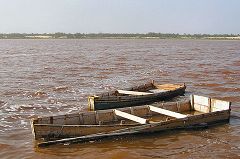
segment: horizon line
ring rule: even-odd
[[[238,35],[239,37],[240,33],[232,34],[234,33],[228,34],[230,33],[173,33],[175,32],[171,33],[155,32],[139,33],[127,33],[121,32],[123,33],[113,32],[90,32],[86,33],[82,32],[60,32],[40,33],[33,32],[33,33],[16,32],[12,32],[4,33],[0,32],[0,34],[87,34],[85,35],[90,34],[117,34],[115,35],[120,34],[136,34],[134,35],[141,34],[145,34],[143,35],[152,34],[167,34],[184,35],[232,35],[236,36]]]

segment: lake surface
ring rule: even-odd
[[[109,40],[0,40],[0,158],[95,158],[112,158],[116,159],[135,158],[218,158],[240,158],[240,41],[194,40],[131,40],[127,39],[119,40]],[[230,122],[201,130],[173,131],[113,140],[106,140],[102,142],[63,146],[53,146],[48,148],[40,149],[34,147],[34,142],[29,122],[32,117],[54,115],[82,111],[87,109],[87,95],[103,92],[117,88],[125,88],[144,83],[152,79],[161,83],[180,83],[185,82],[187,86],[187,95],[192,93],[232,101],[232,113]]]

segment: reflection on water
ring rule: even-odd
[[[240,158],[240,152],[240,80],[240,41],[178,40],[0,40],[0,148],[0,157],[13,158],[17,156],[21,158],[59,158],[68,156],[74,158],[114,158],[164,158],[168,157],[177,158]],[[232,101],[232,117],[229,124],[220,125],[207,129],[197,131],[174,131],[134,137],[123,139],[118,139],[80,145],[58,146],[45,149],[35,149],[30,127],[29,120],[35,116],[69,113],[86,110],[87,95],[119,88],[125,88],[148,81],[154,79],[159,82],[186,82],[188,92]]]

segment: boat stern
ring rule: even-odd
[[[95,109],[95,99],[99,97],[97,96],[89,96],[88,99],[88,107],[89,111],[94,111]]]
[[[36,121],[36,119],[31,119],[30,122],[32,133],[34,137],[35,141],[36,139],[36,134],[34,125]]]
[[[230,118],[231,106],[231,102],[227,101],[223,101],[223,100],[206,97],[195,95],[191,95],[190,101],[191,99],[191,105],[192,109],[193,109],[200,112],[207,113],[216,114],[216,120],[220,120],[218,121],[225,120],[229,120]]]

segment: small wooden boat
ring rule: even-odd
[[[97,95],[89,96],[88,99],[88,104],[89,110],[97,110],[112,109],[139,105],[148,104],[158,101],[170,99],[179,95],[183,95],[185,92],[186,87],[185,84],[158,84],[153,81],[142,85],[122,90],[117,90]]]
[[[61,143],[76,143],[99,139],[107,137],[113,137],[123,135],[141,133],[145,133],[168,130],[170,129],[185,128],[191,126],[214,123],[222,121],[228,121],[230,117],[230,102],[194,95],[192,95],[190,99],[178,102],[169,102],[156,105],[147,105],[114,109],[85,112],[82,112],[57,116],[53,116],[38,118],[31,120],[32,131],[35,139],[39,142],[38,146],[41,147]]]

